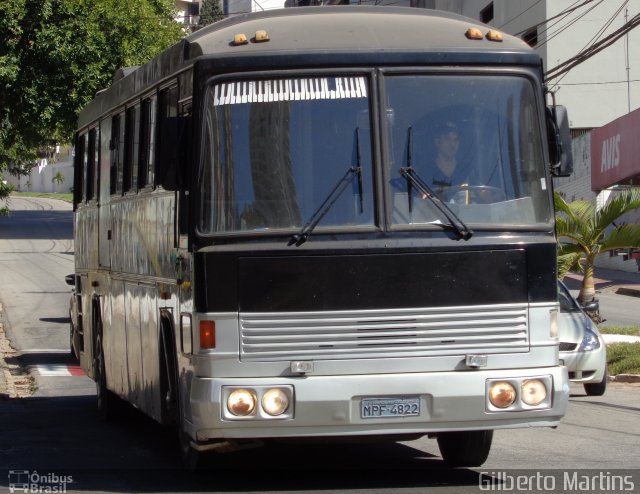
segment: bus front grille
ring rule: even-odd
[[[488,353],[524,352],[529,350],[527,304],[510,304],[508,305],[434,308],[286,313],[240,313],[241,349],[241,359],[245,361],[266,361],[312,359],[332,359],[443,355],[454,355],[469,351]]]

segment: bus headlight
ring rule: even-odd
[[[522,383],[522,401],[529,406],[537,406],[543,402],[547,396],[547,390],[545,384],[541,381],[537,379],[530,379],[532,380],[527,380]]]
[[[228,395],[227,404],[227,408],[229,412],[236,416],[247,416],[252,414],[256,408],[256,397],[254,393],[246,389],[236,389]]]
[[[515,402],[517,394],[514,386],[510,382],[504,381],[499,381],[491,384],[489,391],[489,397],[491,404],[497,408],[507,408]]]
[[[265,413],[272,416],[277,416],[282,414],[289,408],[289,399],[287,395],[283,390],[276,388],[272,388],[265,392],[261,401],[262,407]]]

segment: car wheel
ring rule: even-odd
[[[477,467],[483,464],[486,460],[489,454],[492,442],[493,434],[493,430],[486,430],[482,431],[460,431],[439,433],[437,437],[438,445],[442,456],[444,460],[448,465],[458,467]]]
[[[601,396],[605,393],[607,385],[608,377],[608,373],[606,369],[602,381],[595,383],[585,383],[584,386],[585,391],[588,396]]]

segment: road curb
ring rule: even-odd
[[[620,287],[614,292],[617,294],[636,297],[640,297],[640,289],[627,287]]]
[[[624,383],[640,383],[640,375],[634,374],[617,374],[619,375],[611,376],[611,381],[613,382]]]
[[[8,399],[12,397],[11,391],[9,387],[10,377],[10,373],[7,365],[4,358],[4,354],[0,348],[0,400],[4,399]],[[0,322],[0,337],[4,336],[3,326]],[[0,309],[1,312],[1,306]]]

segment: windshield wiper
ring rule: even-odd
[[[351,166],[345,174],[331,191],[323,202],[312,215],[310,219],[299,232],[291,236],[287,246],[295,245],[299,246],[305,242],[317,225],[328,212],[347,186],[352,180],[353,175],[357,174],[361,176],[361,167],[357,166]]]
[[[422,194],[422,199],[429,199],[449,222],[448,225],[444,224],[441,226],[447,226],[453,229],[459,239],[468,240],[472,237],[473,231],[443,202],[417,173],[412,165],[412,127],[408,127],[407,143],[408,147],[407,154],[407,166],[400,168],[399,172],[407,181],[409,208],[410,212],[412,209],[412,186],[415,186]]]
[[[309,220],[298,233],[291,236],[288,242],[288,246],[294,245],[299,246],[303,244],[308,238],[317,225],[324,217],[341,195],[344,190],[352,181],[354,175],[358,175],[358,186],[360,213],[363,213],[363,194],[362,177],[361,158],[359,140],[359,127],[355,129],[356,150],[356,166],[351,166],[330,192],[320,206],[314,211]]]

